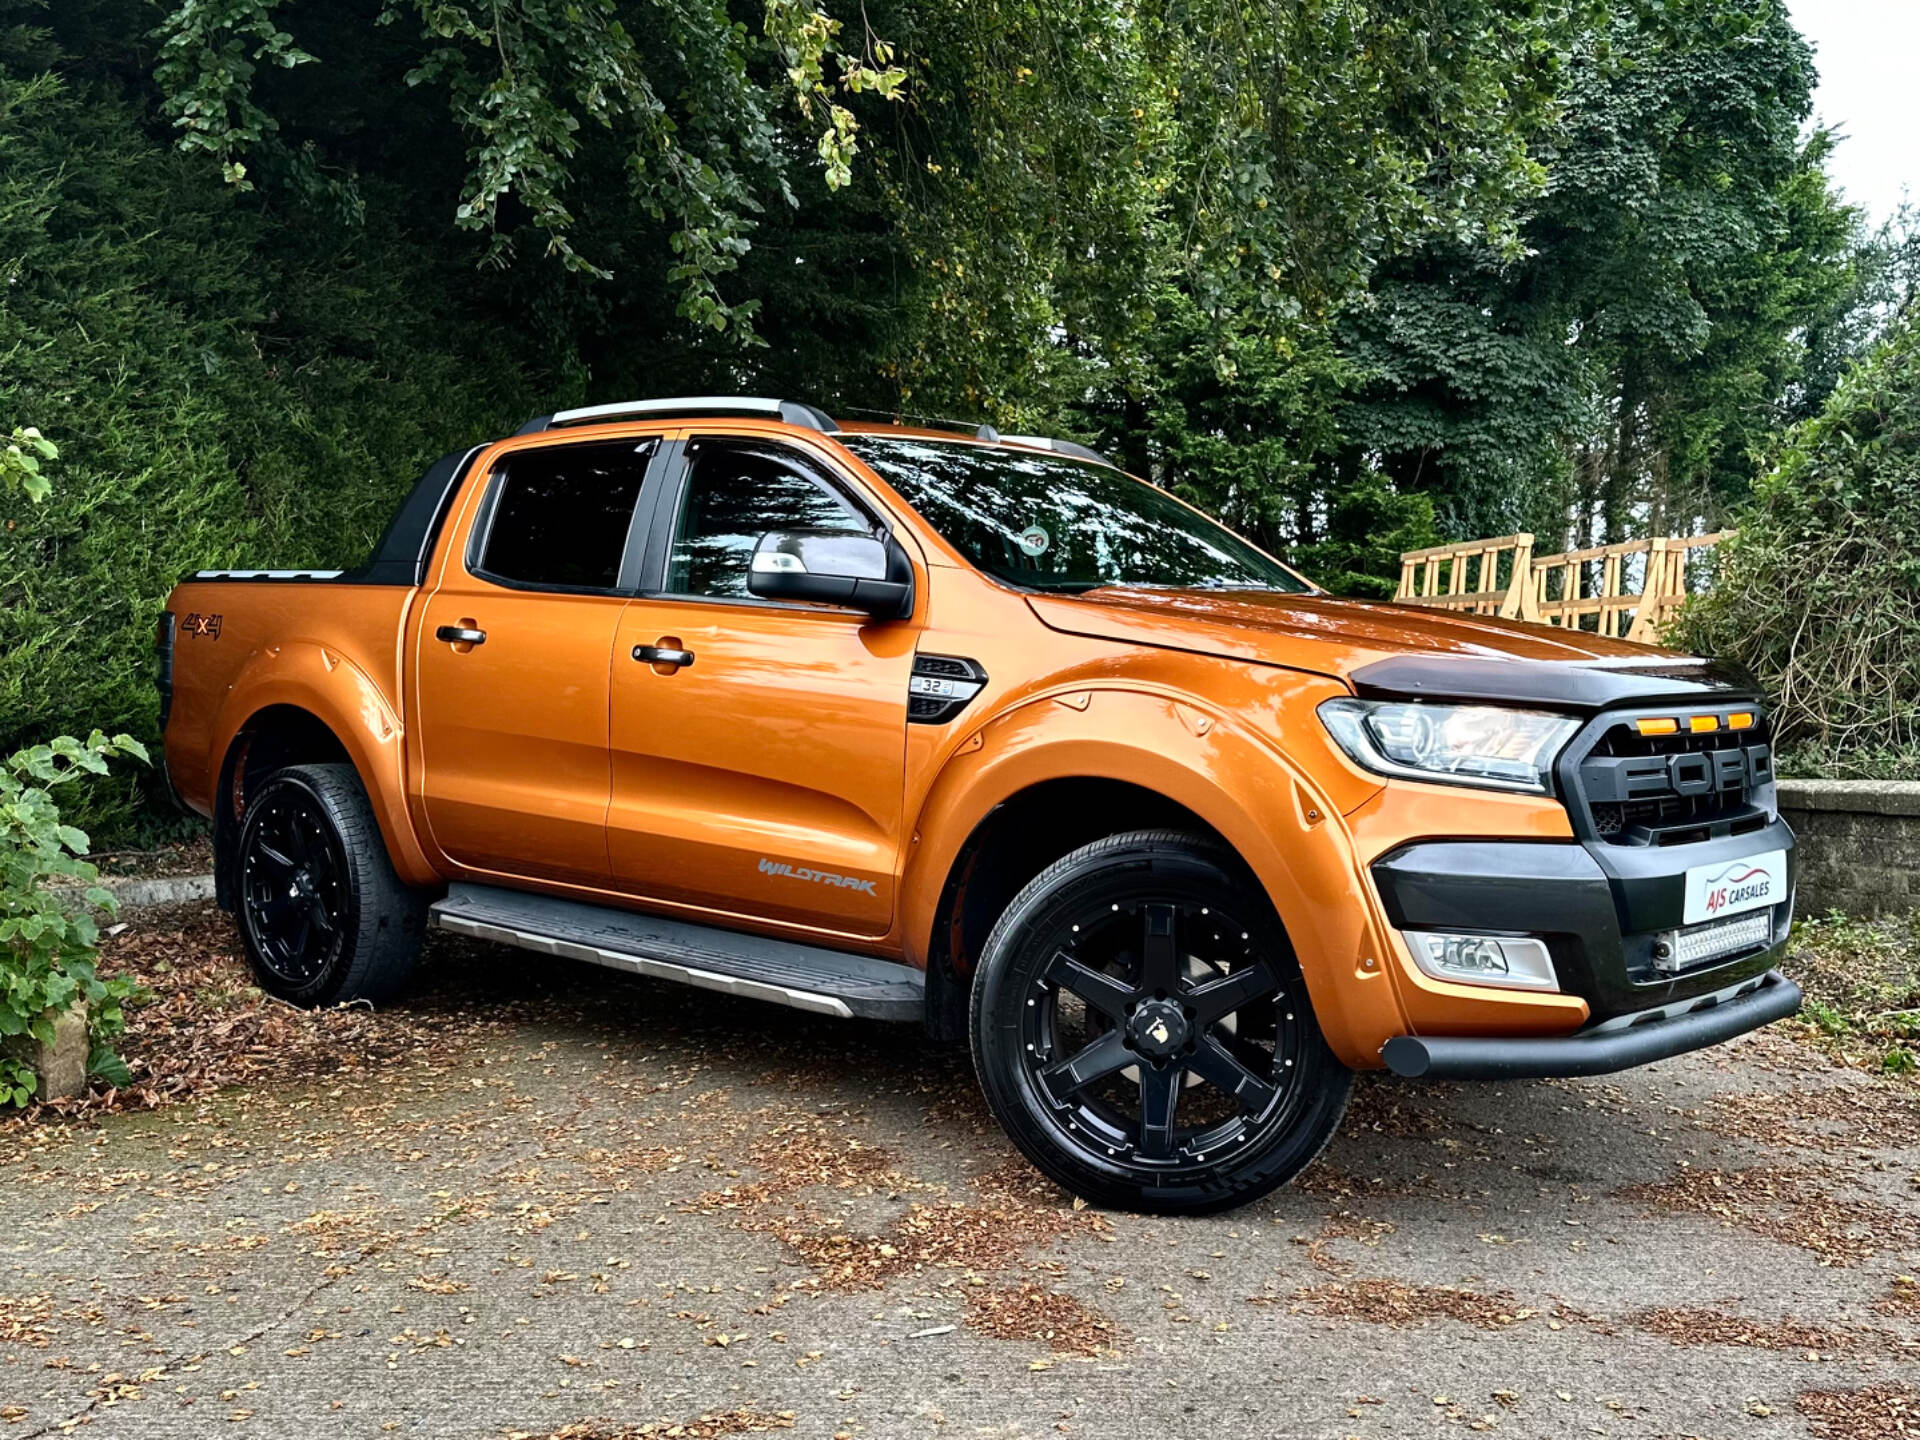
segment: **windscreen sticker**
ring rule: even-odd
[[[1035,524],[1029,526],[1016,537],[1018,546],[1024,554],[1034,558],[1042,554],[1050,547],[1050,534],[1042,525]]]

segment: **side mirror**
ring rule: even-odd
[[[863,611],[878,619],[899,619],[911,614],[913,599],[913,570],[904,549],[890,537],[830,530],[771,531],[760,538],[752,557],[747,586],[751,595],[772,600],[839,605]]]

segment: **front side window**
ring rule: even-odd
[[[770,531],[820,529],[870,533],[874,527],[801,460],[772,448],[702,441],[695,442],[670,556],[666,590],[676,594],[730,598],[749,598],[747,580],[753,552],[761,536]]]
[[[1077,592],[1112,586],[1164,588],[1235,588],[1304,593],[1312,586],[1229,530],[1163,492],[1110,467],[1069,458],[972,443],[868,434],[835,437],[884,479],[934,528],[977,567],[1001,580],[1032,589]]]
[[[615,588],[653,442],[573,445],[517,453],[509,457],[496,475],[493,505],[477,570],[487,578],[527,587],[570,590]]]

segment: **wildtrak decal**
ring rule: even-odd
[[[875,881],[802,867],[762,857],[758,861],[758,870],[763,874],[855,890],[870,895],[875,895]]]

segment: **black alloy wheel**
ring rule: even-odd
[[[1188,1212],[1229,1207],[1281,1184],[1318,1154],[1343,1113],[1351,1076],[1325,1048],[1287,939],[1263,892],[1233,857],[1197,837],[1145,831],[1098,841],[1051,866],[1012,903],[987,945],[975,991],[975,1057],[989,1100],[1011,1136],[1041,1169],[1086,1198],[1131,1208]]]
[[[1250,934],[1232,914],[1190,901],[1160,899],[1109,904],[1107,913],[1070,927],[1071,936],[1036,974],[1026,1005],[1023,1050],[1030,1082],[1064,1125],[1110,1155],[1128,1154],[1140,1164],[1177,1166],[1246,1142],[1292,1098],[1299,1045],[1298,1015],[1272,958],[1252,951]]]
[[[344,938],[350,899],[346,886],[346,861],[318,798],[300,787],[284,786],[257,811],[247,832],[240,858],[240,887],[243,921],[260,963],[286,990],[297,991],[311,985],[336,957]]]

